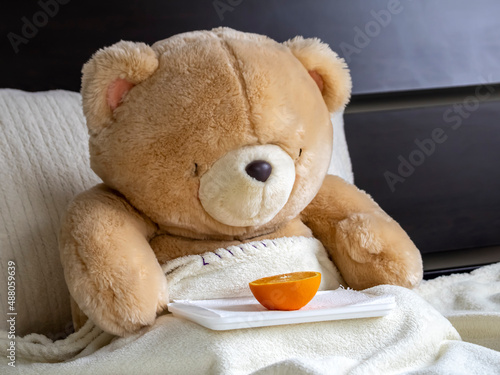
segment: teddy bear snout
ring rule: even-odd
[[[229,152],[216,161],[200,179],[199,198],[206,213],[214,219],[224,224],[239,227],[264,225],[277,215],[288,201],[295,182],[295,164],[290,155],[277,145],[259,145],[255,146],[246,146]]]
[[[271,174],[272,170],[272,166],[268,162],[261,160],[255,160],[250,163],[246,166],[245,170],[248,175],[261,182],[266,182]]]

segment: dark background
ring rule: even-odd
[[[95,50],[114,43],[121,39],[151,43],[180,32],[224,26],[267,35],[278,41],[284,41],[296,35],[321,38],[346,59],[353,72],[354,94],[359,94],[471,85],[486,82],[500,82],[500,34],[499,30],[500,4],[497,0],[369,0],[241,0],[171,1],[167,0],[129,1],[62,0],[53,16],[49,16],[45,26],[37,27],[39,31],[15,52],[7,37],[9,32],[22,36],[23,18],[43,24],[45,19],[34,16],[43,9],[39,2],[50,4],[57,0],[3,1],[0,6],[2,43],[0,87],[15,87],[27,90],[53,89],[57,88],[79,90],[79,69]]]
[[[500,82],[500,3],[496,0],[400,0],[365,0],[311,1],[300,0],[140,1],[106,1],[61,0],[65,5],[52,0],[5,2],[0,5],[1,29],[0,87],[36,91],[54,89],[79,90],[81,65],[98,49],[123,39],[151,43],[181,32],[225,26],[268,35],[280,42],[298,35],[321,38],[346,59],[350,67],[354,85],[353,98],[345,116],[347,137],[357,185],[371,194],[388,213],[398,220],[423,253],[500,245],[500,146],[499,102],[490,100],[498,97],[500,86],[493,86],[492,96],[472,107],[477,88]],[[391,191],[384,176],[385,171],[397,172],[400,155],[406,159],[416,148],[415,140],[429,138],[435,128],[444,128],[448,137],[411,175]],[[469,103],[470,108],[459,129],[453,130],[443,115],[457,104]],[[16,48],[8,36],[26,38]],[[42,25],[30,29],[27,23]],[[371,104],[371,110],[362,109]],[[398,109],[402,102],[405,109]],[[46,16],[39,12],[52,13]]]

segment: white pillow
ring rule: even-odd
[[[88,136],[82,111],[80,94],[66,91],[55,91],[32,93],[8,89],[0,89],[0,181],[1,186],[0,205],[0,280],[7,280],[8,262],[15,261],[16,299],[15,303],[16,321],[16,334],[21,336],[33,332],[51,335],[66,330],[71,321],[70,302],[59,257],[57,238],[61,219],[68,203],[74,196],[100,182],[99,178],[90,170],[88,158]],[[329,172],[352,182],[352,170],[344,134],[342,112],[331,117],[334,128],[334,152]],[[6,286],[0,290],[1,315],[6,318],[8,310]],[[7,319],[1,319],[0,330],[8,329]]]

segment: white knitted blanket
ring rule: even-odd
[[[0,309],[2,316],[6,316],[8,305],[4,282],[7,278],[8,261],[15,262],[16,322],[16,333],[21,336],[31,332],[48,334],[63,331],[71,318],[68,293],[60,263],[57,238],[61,218],[69,201],[77,194],[99,182],[97,176],[90,170],[88,158],[88,137],[81,106],[80,94],[63,91],[55,91],[40,93],[28,93],[17,90],[1,89],[0,94],[0,281]],[[6,319],[0,320],[0,329],[7,329]]]

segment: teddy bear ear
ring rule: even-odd
[[[348,68],[344,60],[331,50],[327,44],[323,43],[317,38],[304,39],[303,37],[298,36],[283,43],[302,64],[308,71],[311,77],[316,83],[322,94],[328,110],[332,113],[344,108],[348,102],[350,97],[352,85]]]
[[[90,133],[96,133],[112,122],[115,109],[119,106],[126,95],[134,86],[151,76],[158,66],[158,58],[153,49],[144,43],[121,41],[111,46],[97,51],[82,69],[82,87],[81,91],[83,108]]]

